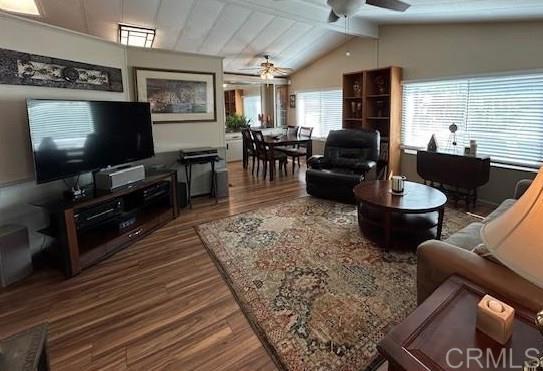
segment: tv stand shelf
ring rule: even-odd
[[[122,249],[131,245],[178,216],[176,193],[177,177],[176,172],[167,172],[147,176],[145,180],[113,192],[96,192],[90,196],[80,201],[72,201],[60,199],[46,201],[33,204],[45,209],[50,217],[50,225],[39,232],[55,238],[56,242],[53,246],[51,251],[56,260],[61,263],[66,277],[71,277]],[[96,212],[98,221],[84,225],[78,222],[81,214],[90,210],[106,210],[106,213]],[[120,223],[127,220],[131,220],[128,226],[122,227]],[[116,205],[117,209],[111,209],[107,207],[111,204]],[[152,189],[158,191],[151,194]]]

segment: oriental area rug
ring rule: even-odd
[[[296,200],[197,226],[198,233],[255,331],[279,368],[286,370],[360,370],[374,367],[378,358],[376,346],[388,331],[416,308],[416,258],[414,250],[392,250],[386,253],[379,246],[363,237],[358,229],[356,207],[308,197],[304,197]],[[460,211],[448,207],[445,213],[444,238],[476,220]]]

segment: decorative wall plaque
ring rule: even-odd
[[[122,69],[77,62],[44,56],[25,53],[7,49],[0,49],[0,84],[41,86],[48,87],[123,92]]]

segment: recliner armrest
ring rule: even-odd
[[[515,188],[514,198],[518,200],[525,193],[532,183],[533,181],[530,179],[524,179],[519,181],[518,181]]]
[[[360,164],[360,168],[361,168],[367,171],[367,170],[371,170],[372,168],[376,167],[377,163],[374,161],[369,160],[365,161],[362,161]]]
[[[350,169],[359,173],[365,173],[370,170],[376,166],[376,162],[371,160],[367,160],[349,159],[342,158],[338,159],[334,159],[333,166],[336,166],[342,168]]]
[[[419,305],[424,300],[451,275],[459,275],[484,288],[514,302],[521,304],[530,310],[539,311],[543,306],[543,290],[502,265],[495,263],[472,252],[441,241],[431,240],[423,243],[417,248],[417,297]]]
[[[307,161],[307,165],[309,168],[316,169],[321,169],[326,166],[328,162],[323,155],[312,155]]]

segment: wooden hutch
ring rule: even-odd
[[[380,158],[378,166],[378,177],[385,178],[392,174],[400,174],[400,139],[401,117],[401,89],[402,69],[398,67],[387,67],[343,74],[343,128],[350,129],[357,129],[362,128],[379,130],[381,137],[381,143]]]
[[[227,117],[236,114],[243,114],[242,90],[237,89],[231,90],[224,91],[225,115]]]

